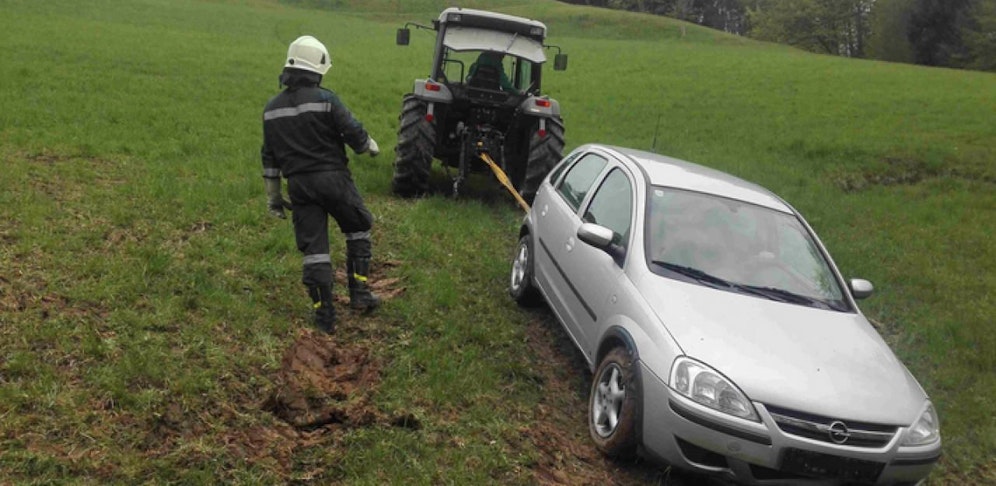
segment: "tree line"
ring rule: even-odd
[[[818,53],[947,67],[996,71],[996,0],[562,0],[569,3],[617,9],[668,16],[751,38],[787,44]]]

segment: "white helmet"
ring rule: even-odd
[[[294,68],[313,72],[322,75],[326,73],[331,66],[331,58],[325,46],[315,38],[311,36],[301,36],[292,42],[288,48],[287,59],[284,68]]]

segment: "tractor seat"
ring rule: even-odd
[[[477,66],[475,73],[468,77],[468,84],[472,87],[499,91],[500,87],[501,72],[497,67],[485,64]]]

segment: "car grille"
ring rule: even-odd
[[[886,446],[892,439],[898,431],[898,426],[875,424],[862,422],[844,421],[771,406],[765,406],[780,429],[784,432],[789,434],[819,441],[856,447],[879,448]]]

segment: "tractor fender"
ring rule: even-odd
[[[519,106],[519,111],[523,114],[543,118],[550,118],[556,116],[560,117],[560,109],[559,104],[556,100],[543,96],[527,96]]]
[[[419,99],[428,103],[451,103],[453,100],[453,94],[445,84],[434,81],[431,79],[417,79],[414,83],[413,92],[414,96]]]

